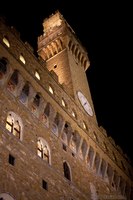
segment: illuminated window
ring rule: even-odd
[[[8,47],[10,47],[10,44],[7,38],[5,36],[3,39],[4,44]]]
[[[36,70],[35,75],[35,77],[39,80],[40,80],[40,76],[38,72]]]
[[[76,114],[73,110],[72,113],[71,113],[74,118],[76,118]]]
[[[84,121],[83,123],[83,127],[86,131],[87,129],[87,127]]]
[[[45,145],[43,148],[43,159],[47,162],[49,163],[49,151],[47,146]]]
[[[50,85],[49,88],[49,92],[52,94],[54,94],[54,91],[52,87]]]
[[[10,132],[12,133],[13,131],[13,123],[14,119],[13,119],[11,114],[10,113],[7,117],[6,124],[6,129]]]
[[[19,58],[20,58],[20,60],[24,65],[26,63],[25,59],[22,54],[21,54]]]
[[[19,124],[19,121],[18,120],[14,122],[13,135],[14,135],[20,139],[20,136],[21,128]]]
[[[64,99],[62,99],[62,103],[63,107],[66,107],[66,103],[65,103]]]
[[[6,129],[15,136],[19,139],[21,139],[22,135],[21,137],[21,131],[22,133],[21,129],[22,131],[20,119],[18,117],[15,113],[9,113],[6,120]]]
[[[40,157],[48,163],[50,163],[50,150],[47,143],[46,142],[43,138],[38,138],[37,145],[37,155]]]

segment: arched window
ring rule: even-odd
[[[64,174],[65,178],[66,178],[71,181],[71,176],[70,169],[67,163],[68,162],[64,162],[63,164]]]
[[[7,71],[7,62],[8,64],[6,57],[5,59],[4,57],[0,59],[0,79],[2,79],[6,73]]]
[[[29,95],[29,85],[30,84],[26,83],[23,88],[22,90],[19,98],[22,103],[26,103],[27,100]]]
[[[15,136],[19,139],[22,139],[22,123],[20,119],[15,113],[11,112],[9,112],[7,116],[6,123],[6,129]]]
[[[19,71],[15,70],[12,75],[8,83],[7,87],[10,91],[14,91],[16,87],[18,84],[18,72]]]
[[[38,138],[37,145],[37,155],[47,162],[48,163],[50,164],[50,150],[48,145],[44,139],[42,138]]]

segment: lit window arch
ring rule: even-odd
[[[9,49],[10,45],[10,44],[8,39],[5,35],[3,38],[3,42]]]
[[[40,75],[36,70],[35,72],[35,76],[39,81],[40,79]]]
[[[43,138],[39,137],[37,141],[37,155],[47,162],[47,163],[51,164],[51,157],[49,145],[47,143]]]
[[[65,161],[63,163],[64,177],[71,181],[72,180],[72,176],[71,171],[69,164]]]
[[[78,118],[77,117],[75,110],[74,111],[73,109],[71,113],[74,118]]]
[[[66,103],[63,97],[61,101],[63,107],[66,107],[67,104]]]
[[[82,125],[84,130],[87,130],[87,126],[85,122],[83,120]]]
[[[22,122],[20,117],[13,112],[8,112],[6,120],[6,129],[15,136],[19,139],[22,140],[22,131],[23,127]]]
[[[52,94],[54,94],[54,91],[51,85],[49,85],[49,92]]]
[[[21,53],[19,58],[20,60],[24,65],[26,62],[24,57]]]

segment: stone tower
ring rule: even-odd
[[[59,83],[65,85],[67,89],[67,93],[74,99],[76,103],[80,106],[88,113],[90,108],[90,115],[92,119],[96,121],[96,117],[94,113],[94,108],[87,79],[85,71],[87,70],[90,65],[89,59],[86,51],[76,36],[74,31],[59,12],[56,12],[55,14],[44,20],[43,24],[43,28],[44,34],[38,38],[38,53],[46,62],[46,66],[49,71],[53,70],[57,75],[59,80]],[[85,103],[88,103],[89,105],[81,105]],[[82,98],[82,100],[78,99]]]
[[[117,200],[133,200],[133,183],[132,181],[133,173],[129,158],[124,154],[122,150],[107,133],[103,127],[99,127],[97,121],[94,107],[86,75],[86,71],[90,65],[87,53],[73,30],[58,10],[57,12],[43,21],[43,35],[38,37],[38,58],[34,55],[32,47],[28,43],[21,40],[20,35],[15,28],[11,27],[1,18],[0,21],[0,200],[41,200],[45,199],[50,200],[108,200],[112,199]]]

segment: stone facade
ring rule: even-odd
[[[13,27],[9,27],[3,19],[0,19],[0,200],[40,200],[44,199],[51,200],[95,200],[112,199],[116,200],[120,199],[133,200],[133,193],[132,189],[133,185],[132,179],[133,175],[132,167],[129,160],[120,147],[116,145],[113,139],[107,135],[106,130],[98,125],[90,92],[85,72],[89,66],[89,61],[86,50],[84,48],[76,37],[74,32],[59,12],[44,20],[44,34],[38,37],[38,58],[33,54],[33,50],[27,42],[23,43],[18,33]],[[82,90],[92,106],[94,115],[90,116],[84,111],[77,97],[77,90]]]

